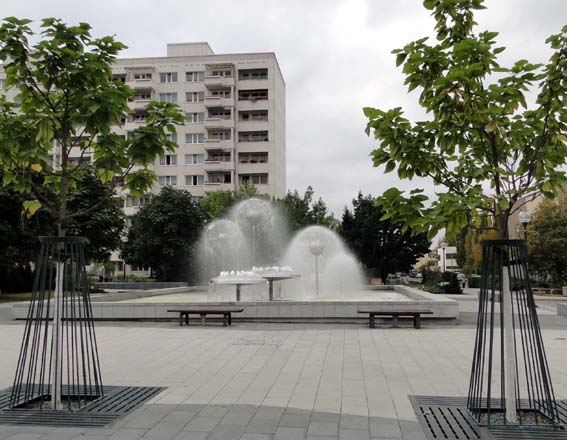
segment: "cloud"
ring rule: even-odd
[[[361,110],[365,105],[386,108],[402,106],[410,118],[423,118],[423,112],[417,105],[417,93],[407,95],[403,76],[395,66],[391,50],[423,36],[432,36],[434,21],[418,0],[379,1],[371,0],[287,1],[265,0],[218,0],[214,2],[187,0],[86,1],[68,0],[36,1],[2,0],[3,14],[38,19],[49,16],[60,17],[70,23],[85,21],[91,24],[96,35],[114,34],[129,46],[124,57],[164,56],[167,42],[208,41],[216,53],[275,51],[286,81],[287,99],[287,180],[289,188],[303,191],[310,184],[339,217],[345,204],[349,204],[359,190],[377,195],[393,185],[402,188],[422,187],[431,195],[435,188],[427,181],[401,182],[392,174],[384,175],[381,169],[373,168],[369,155],[375,143],[363,133],[366,122]],[[479,29],[488,29],[500,32],[499,42],[508,48],[501,58],[506,64],[522,58],[544,63],[550,55],[544,43],[547,36],[560,30],[567,20],[567,3],[563,0],[487,0],[488,9],[478,14]]]

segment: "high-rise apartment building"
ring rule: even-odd
[[[113,68],[114,80],[123,80],[135,90],[131,103],[132,115],[117,131],[127,136],[145,121],[145,106],[151,100],[176,102],[186,114],[186,122],[171,139],[179,145],[175,152],[156,159],[154,167],[158,180],[151,192],[156,193],[166,185],[190,191],[193,196],[200,197],[218,189],[233,190],[245,181],[251,183],[262,193],[278,197],[285,196],[286,186],[285,92],[285,84],[274,53],[214,54],[207,43],[167,44],[167,57],[118,59]],[[144,203],[144,199],[127,197],[125,205],[128,215]]]

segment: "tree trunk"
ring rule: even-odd
[[[508,239],[509,237],[508,224],[509,217],[507,212],[501,212],[496,215],[497,238],[500,239]]]

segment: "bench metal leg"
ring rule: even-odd
[[[369,314],[369,327],[371,328],[375,328],[375,315],[373,314]]]
[[[231,326],[232,322],[231,317],[231,313],[228,313],[228,325]]]
[[[205,326],[206,316],[206,314],[200,314],[201,320],[201,325],[204,326]]]
[[[223,325],[225,328],[228,324],[228,314],[224,313],[226,314],[223,314]]]
[[[414,329],[420,329],[421,327],[421,319],[419,314],[415,315],[414,316]]]
[[[179,316],[179,326],[183,326],[183,313],[180,313]]]
[[[393,315],[393,327],[396,328],[398,327],[398,317],[397,315]]]
[[[188,325],[189,325],[189,314],[187,314],[189,313],[185,314],[185,324]]]

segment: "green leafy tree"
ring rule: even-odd
[[[369,195],[365,197],[359,192],[357,199],[353,199],[353,212],[345,208],[343,215],[340,233],[350,247],[365,266],[370,274],[378,274],[384,283],[389,273],[395,273],[401,271],[409,271],[418,258],[429,252],[429,242],[425,233],[415,234],[409,229],[404,230],[402,224],[393,222],[388,219],[384,219],[384,212],[376,203],[376,199]]]
[[[114,189],[102,183],[93,168],[89,167],[78,182],[75,188],[70,189],[68,203],[69,212],[85,213],[71,218],[67,225],[67,234],[81,236],[87,238],[84,249],[86,261],[102,262],[108,260],[113,250],[119,249],[121,242],[121,237],[125,229],[126,223],[125,215],[122,209],[122,199],[116,195]],[[94,211],[88,212],[92,205],[99,207]],[[53,229],[50,234],[57,233]]]
[[[0,273],[4,274],[0,279],[0,290],[12,292],[31,290],[34,276],[32,263],[36,261],[38,249],[38,235],[52,235],[57,232],[54,219],[47,210],[41,210],[31,218],[21,214],[25,199],[22,194],[15,190],[12,185],[0,186]],[[85,254],[87,261],[106,261],[112,251],[120,246],[120,237],[125,225],[125,220],[121,205],[121,200],[105,185],[100,182],[93,169],[88,169],[75,188],[71,189],[69,195],[69,211],[74,212],[79,211],[94,203],[100,206],[94,214],[74,218],[69,225],[68,234],[86,237]],[[43,193],[51,203],[56,204],[56,195],[47,193],[44,188]],[[38,180],[42,176],[36,176]]]
[[[211,192],[199,200],[199,205],[207,221],[214,220],[226,216],[232,207],[240,201],[246,199],[253,197],[264,197],[258,194],[255,186],[247,182],[243,182],[236,190],[218,191]]]
[[[176,145],[167,138],[167,133],[175,133],[175,124],[183,124],[183,114],[175,104],[151,102],[147,106],[147,123],[125,138],[113,132],[111,127],[120,125],[129,115],[128,100],[134,91],[121,81],[112,81],[111,67],[117,55],[125,46],[110,36],[92,38],[89,24],[81,23],[76,26],[68,26],[60,20],[52,18],[41,20],[42,31],[38,43],[30,44],[36,37],[28,25],[32,21],[11,17],[5,19],[0,28],[0,58],[5,75],[5,87],[17,91],[12,102],[4,97],[0,98],[0,169],[3,173],[3,184],[13,184],[14,188],[27,196],[24,208],[30,216],[41,207],[54,217],[58,235],[64,236],[71,223],[79,218],[95,213],[102,205],[94,204],[71,213],[68,205],[70,191],[85,174],[83,161],[72,161],[71,157],[91,157],[101,182],[113,186],[118,183],[134,195],[142,195],[155,180],[155,175],[148,167],[164,150],[174,151]],[[45,194],[32,176],[41,172],[45,176],[40,184],[44,188],[49,187],[57,196],[55,205]],[[50,154],[55,154],[55,166],[50,166]]]
[[[386,110],[365,107],[364,112],[368,118],[367,133],[373,133],[380,145],[371,153],[375,167],[385,165],[385,172],[396,171],[400,179],[429,178],[439,187],[436,199],[429,202],[421,189],[414,189],[407,198],[398,188],[387,189],[380,201],[387,218],[394,218],[417,231],[429,230],[430,238],[444,227],[450,237],[466,226],[496,230],[499,238],[508,238],[508,217],[521,208],[526,196],[541,194],[550,198],[555,196],[559,187],[566,180],[564,170],[560,168],[566,162],[567,148],[565,100],[567,93],[567,26],[546,41],[554,52],[545,66],[520,59],[510,67],[501,66],[496,59],[505,48],[496,44],[497,32],[475,31],[474,11],[484,9],[483,0],[424,0],[423,5],[433,13],[437,42],[422,38],[394,51],[397,66],[402,66],[409,92],[419,90],[418,104],[430,115],[426,120],[413,122],[405,118],[401,108]],[[528,106],[525,95],[539,88],[534,105]]]
[[[287,220],[291,231],[296,231],[304,227],[312,225],[321,225],[330,227],[334,226],[335,222],[334,216],[328,210],[324,201],[320,197],[317,201],[313,201],[314,195],[313,187],[309,186],[302,197],[296,189],[294,192],[289,191],[284,198],[277,200],[277,205],[282,209],[283,213]]]
[[[567,280],[567,206],[549,201],[543,201],[538,208],[530,225],[528,235],[529,242],[530,268],[544,274],[548,274],[554,283],[559,284],[564,284]]]
[[[128,240],[124,245],[122,254],[127,263],[138,266],[151,266],[157,278],[163,281],[190,281],[194,275],[190,270],[193,265],[191,261],[193,251],[201,232],[204,221],[204,217],[198,205],[189,192],[168,187],[164,187],[158,195],[151,198],[132,218],[132,223],[128,233]]]

